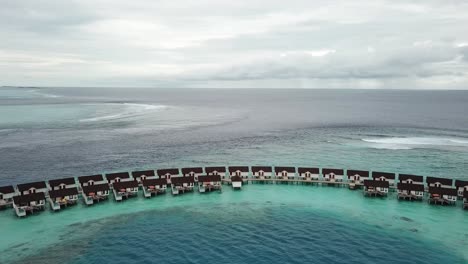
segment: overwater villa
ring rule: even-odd
[[[369,171],[359,170],[347,170],[347,174],[349,185],[349,189],[355,189],[360,187],[363,185],[363,181],[367,179],[369,179]]]
[[[219,175],[205,175],[203,176],[199,176],[198,179],[198,184],[199,192],[202,193],[206,192],[210,192],[214,190],[218,190],[220,191],[222,190],[221,181],[221,176]]]
[[[235,175],[230,178],[231,180],[231,184],[233,188],[233,189],[237,189],[238,190],[242,188],[243,181],[242,177]]]
[[[369,180],[364,180],[364,192],[365,196],[378,196],[383,197],[388,195],[389,188],[390,186],[388,181],[384,180],[383,180],[367,179]]]
[[[219,166],[217,167],[205,167],[205,173],[208,175],[217,175],[221,176],[222,179],[225,179],[226,177],[226,167],[223,167]]]
[[[238,176],[245,180],[247,180],[249,177],[249,167],[247,166],[232,166],[228,168],[230,176],[230,177],[234,176]]]
[[[133,180],[128,172],[118,172],[116,173],[110,173],[105,175],[107,181],[110,186],[117,182],[131,181]]]
[[[81,176],[77,178],[81,186],[81,193],[84,201],[86,205],[91,205],[102,200],[107,200],[109,193],[109,185],[107,181],[103,178],[102,174],[95,174],[97,175]]]
[[[468,191],[464,191],[463,196],[463,207],[464,209],[468,209]]]
[[[167,182],[166,178],[159,178],[155,179],[146,179],[142,180],[142,187],[144,195],[144,197],[149,198],[156,195],[165,193],[167,188]]]
[[[86,185],[82,187],[82,196],[84,201],[86,205],[91,205],[95,203],[93,202],[98,202],[98,203],[103,200],[107,200],[109,195],[109,187],[108,183],[96,183],[95,185],[94,181],[91,185]]]
[[[133,179],[134,179],[140,183],[141,185],[142,181],[143,181],[147,179],[154,179],[158,177],[155,174],[154,170],[143,170],[141,171],[133,171],[132,174]]]
[[[76,178],[70,177],[68,178],[49,180],[49,188],[50,186],[49,195],[49,201],[52,210],[56,211],[61,209],[61,208],[76,204],[78,200],[78,190],[75,179]]]
[[[75,187],[71,188],[67,188],[63,189],[51,190],[49,192],[49,200],[51,207],[52,210],[56,211],[60,210],[64,207],[77,204],[78,198],[78,189]]]
[[[192,168],[183,168],[181,169],[183,177],[184,176],[190,176],[194,177],[195,181],[197,181],[199,176],[203,175],[203,168],[201,167],[194,167]]]
[[[77,186],[75,179],[76,178],[70,177],[69,178],[57,179],[50,180],[48,181],[50,189],[51,190],[56,190],[72,188],[76,188]]]
[[[389,182],[389,185],[394,187],[395,181],[396,174],[394,173],[383,172],[373,171],[372,174],[372,178],[375,180],[385,181]]]
[[[35,182],[23,184],[19,184],[17,187],[19,194],[13,197],[13,206],[16,213],[19,217],[25,216],[30,213],[34,213],[36,211],[40,211],[44,210],[45,206],[45,195],[47,191],[47,187],[45,181],[38,181],[40,182]]]
[[[42,192],[45,193],[49,190],[47,190],[46,182],[44,181],[37,181],[39,182],[34,182],[30,183],[22,184],[17,185],[18,191],[20,195],[24,195],[29,194]]]
[[[411,200],[422,200],[424,196],[424,186],[423,184],[415,183],[408,183],[400,182],[397,184],[398,196],[397,194],[398,199]]]
[[[16,192],[13,186],[9,185],[11,186],[1,186],[0,189],[0,209],[3,209],[11,206],[13,202],[13,198],[16,194]]]
[[[263,166],[252,166],[251,169],[253,177],[258,180],[263,180],[268,179],[268,180],[272,179],[272,173],[273,175],[272,168],[273,167]]]
[[[457,189],[458,197],[463,198],[464,192],[468,191],[468,181],[458,180],[456,180],[455,183],[455,185]]]
[[[112,188],[113,186],[114,199],[117,201],[122,201],[122,200],[137,196],[139,188],[139,184],[137,180],[133,179],[134,180],[121,181],[117,181],[113,183]]]
[[[106,183],[107,185],[107,181],[103,178],[102,174],[98,174],[94,175],[84,176],[79,176],[78,179],[79,183],[81,187],[93,185],[97,184],[101,184]]]
[[[299,179],[306,182],[309,181],[318,181],[320,178],[320,169],[316,167],[299,167],[298,169]]]
[[[401,183],[419,184],[424,184],[424,178],[423,176],[408,174],[399,174],[398,179],[400,184]]]
[[[189,191],[193,191],[196,182],[200,193],[216,190],[222,190],[222,183],[230,183],[234,189],[241,189],[244,181],[249,181],[249,166],[232,166],[228,168],[230,181],[222,179],[226,174],[226,167],[197,167],[181,169],[183,175],[179,175],[179,169],[168,169],[135,171],[131,173],[125,172],[102,174],[78,177],[79,187],[74,178],[54,179],[47,182],[42,181],[10,186],[0,187],[0,207],[6,207],[12,204],[16,215],[21,217],[45,208],[47,198],[53,211],[59,210],[66,206],[77,203],[80,193],[85,204],[90,205],[108,198],[111,189],[114,194],[115,200],[120,201],[132,197],[138,196],[139,186],[142,186],[144,197],[148,198],[166,192],[168,184],[171,184],[171,192],[175,195]],[[302,182],[347,185],[352,189],[364,185],[364,195],[369,196],[387,196],[390,189],[397,189],[397,198],[404,200],[422,200],[425,196],[424,176],[408,174],[399,174],[398,183],[395,187],[390,184],[395,181],[395,174],[384,172],[372,172],[372,179],[369,179],[370,171],[362,170],[347,170],[347,182],[343,182],[343,169],[322,168],[323,180],[320,176],[320,169],[316,167],[291,167],[277,166],[273,167],[263,166],[251,166],[252,173],[256,180],[261,180],[274,182]],[[468,181],[457,180],[455,184],[456,188],[452,186],[453,180],[445,178],[427,177],[425,181],[428,189],[428,202],[432,204],[456,204],[457,198],[463,199],[463,209],[468,209]],[[273,180],[273,168],[276,176]],[[206,174],[202,174],[204,170]]]
[[[341,182],[343,181],[344,174],[344,170],[342,169],[323,168],[322,170],[322,174],[325,181],[330,183]]]
[[[32,214],[36,211],[40,211],[44,210],[45,206],[45,193],[43,192],[38,192],[36,193],[31,193],[19,195],[13,197],[13,206],[17,216],[19,217],[23,217],[29,215],[27,214]]]
[[[183,177],[175,177],[170,180],[172,180],[171,187],[172,193],[173,195],[177,195],[181,193],[185,193],[187,191],[193,191],[195,181],[193,176],[187,176]]]
[[[456,203],[457,199],[457,191],[455,188],[451,187],[429,187],[428,194],[429,192],[429,203],[432,204],[449,205],[453,205]]]
[[[426,177],[426,183],[428,187],[438,187],[451,188],[453,185],[453,179],[434,177]]]
[[[296,176],[296,168],[294,167],[274,167],[275,171],[276,179],[283,180],[294,180]]]
[[[159,169],[157,170],[157,174],[160,178],[164,178],[166,179],[168,184],[171,184],[172,182],[172,178],[176,177],[180,177],[181,176],[178,168],[173,168],[171,169]]]

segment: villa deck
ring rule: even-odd
[[[13,204],[13,198],[16,194],[16,192],[13,186],[9,185],[11,186],[4,186],[0,187],[0,209],[3,209],[9,207]]]
[[[287,167],[283,166],[277,167],[279,166],[275,167],[274,167],[276,179],[290,180],[294,180],[296,177],[296,168],[294,167]]]
[[[464,192],[467,192],[468,190],[468,181],[458,180],[455,181],[455,186],[457,190],[458,194],[458,197],[463,198]]]
[[[103,200],[107,200],[109,195],[109,186],[107,183],[95,184],[94,183],[90,185],[86,185],[82,187],[82,196],[84,201],[86,205],[91,205],[95,203],[96,202],[100,203],[99,202]]]
[[[76,204],[78,200],[78,190],[75,186],[71,188],[59,189],[49,191],[49,201],[52,210],[56,211],[60,210],[65,207]]]
[[[19,217],[23,217],[29,215],[27,214],[32,214],[37,211],[43,211],[45,207],[45,193],[41,192],[37,192],[39,193],[33,193],[18,195],[13,197],[14,202],[13,205],[15,211],[17,216]]]
[[[468,191],[465,191],[463,195],[463,209],[468,209]]]
[[[422,200],[424,196],[424,190],[425,192],[424,186],[423,184],[409,183],[399,183],[397,184],[398,196],[397,194],[398,199],[409,200]]]
[[[117,201],[121,201],[132,197],[136,197],[138,195],[139,185],[138,181],[136,180],[131,180],[129,181],[114,182],[113,185],[113,189],[114,199]]]
[[[364,180],[364,192],[365,196],[383,197],[388,195],[389,186],[390,186],[389,182],[385,180]]]
[[[171,187],[172,193],[173,195],[177,195],[181,193],[184,193],[189,191],[193,191],[195,181],[194,177],[190,176],[185,176],[187,177],[175,177],[171,179]]]
[[[327,185],[329,183],[333,186],[340,186],[342,185],[337,185],[334,183],[339,182],[339,183],[343,182],[344,176],[344,171],[343,169],[323,168],[322,170],[322,174],[323,178]]]
[[[363,186],[363,181],[367,179],[369,179],[369,171],[361,170],[347,170],[347,174],[348,180],[349,186],[348,184],[349,189],[357,189]]]
[[[453,205],[456,203],[457,199],[457,191],[455,188],[439,187],[429,187],[428,194],[429,192],[429,198],[428,202],[431,204],[448,205]]]
[[[161,178],[157,179],[147,179],[142,181],[142,187],[144,195],[144,197],[149,198],[156,195],[165,193],[167,188],[167,180],[164,178]]]
[[[207,175],[203,176],[199,176],[198,179],[198,184],[199,192],[201,193],[210,192],[216,190],[221,191],[222,189],[222,180],[220,175]]]
[[[316,167],[299,167],[298,170],[299,178],[298,180],[304,183],[316,183],[318,182],[315,182],[320,180],[320,169]]]

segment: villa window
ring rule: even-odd
[[[3,200],[3,194],[0,194],[0,200]]]

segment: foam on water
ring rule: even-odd
[[[138,116],[147,114],[151,112],[159,111],[168,109],[170,106],[162,105],[141,104],[133,103],[124,103],[120,104],[106,104],[104,105],[117,106],[122,106],[121,112],[114,114],[107,115],[94,117],[90,118],[81,119],[80,122],[89,122],[112,121],[130,118]]]
[[[173,197],[169,194],[151,199],[138,198],[120,203],[109,201],[90,207],[80,205],[58,213],[45,212],[23,219],[16,219],[11,211],[0,213],[2,236],[10,238],[0,240],[0,263],[26,263],[33,260],[37,263],[98,263],[102,262],[127,263],[155,260],[167,263],[196,262],[211,263],[288,263],[292,262],[323,263],[367,263],[371,262],[388,263],[398,260],[402,263],[462,263],[468,260],[468,218],[460,207],[440,207],[418,202],[399,202],[393,197],[385,199],[374,199],[364,198],[361,191],[352,191],[342,188],[288,185],[246,185],[242,191],[233,191],[226,185],[222,193],[200,194],[196,193]]]
[[[468,147],[468,140],[451,138],[433,137],[388,137],[384,138],[366,138],[362,139],[362,141],[370,143],[370,147],[381,149],[395,149],[393,150],[402,149],[425,148],[440,147]]]

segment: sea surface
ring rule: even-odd
[[[169,89],[106,88],[17,88],[1,87],[0,92],[0,185],[107,172],[192,166],[241,165],[312,166],[385,171],[468,180],[468,91],[355,90]],[[360,191],[350,191],[344,188],[288,185],[250,185],[237,193],[224,186],[223,192],[203,195],[196,193],[173,197],[169,194],[149,200],[138,198],[118,204],[112,201],[88,208],[80,205],[58,213],[45,212],[25,219],[16,219],[12,210],[0,211],[0,263],[139,263],[143,262],[194,263],[468,263],[468,214],[458,207],[435,207],[423,202],[398,202],[393,194],[385,199],[365,199]]]

